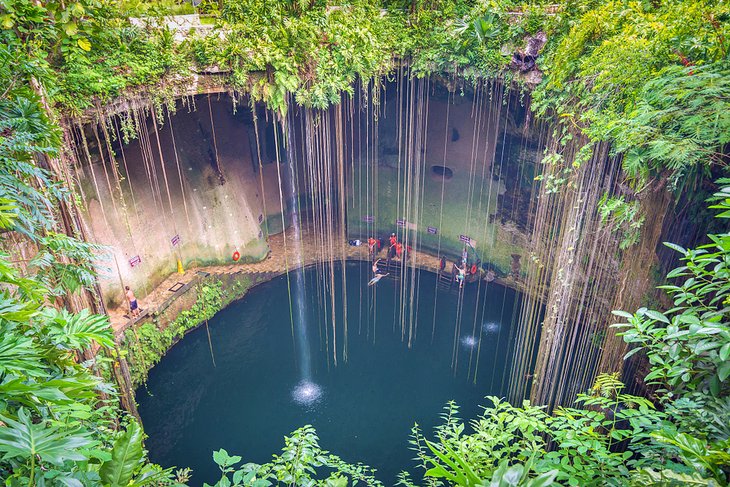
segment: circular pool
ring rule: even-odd
[[[177,344],[150,373],[147,385],[137,391],[140,412],[149,438],[146,442],[151,460],[162,465],[193,468],[193,485],[214,482],[220,477],[211,453],[221,447],[249,462],[264,463],[281,450],[284,436],[307,423],[316,427],[321,446],[351,463],[362,462],[377,469],[376,476],[387,485],[393,485],[399,470],[417,471],[408,442],[411,429],[416,422],[429,436],[448,400],[457,401],[463,419],[477,415],[486,395],[501,395],[506,379],[511,319],[517,299],[515,291],[491,283],[467,284],[461,297],[456,288],[438,287],[435,274],[420,272],[406,284],[414,284],[414,293],[389,277],[381,280],[376,286],[368,287],[369,265],[350,263],[345,267],[347,294],[348,360],[342,360],[343,334],[342,269],[335,269],[335,298],[338,363],[333,365],[331,297],[321,282],[329,280],[329,272],[322,273],[313,268],[296,271],[303,273],[306,295],[302,297],[307,321],[312,377],[302,377],[299,354],[292,331],[289,290],[293,279],[282,276],[260,285],[209,321],[214,365],[205,328],[196,329]],[[409,349],[407,337],[412,322],[415,336]],[[406,339],[402,341],[401,321],[406,321]]]

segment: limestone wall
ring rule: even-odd
[[[177,269],[178,258],[184,267],[233,263],[232,255],[238,251],[242,262],[258,261],[268,255],[267,235],[281,233],[292,202],[291,175],[296,176],[299,193],[296,199],[306,214],[312,191],[328,191],[319,197],[323,209],[331,210],[337,225],[340,204],[336,182],[340,163],[345,173],[347,235],[353,239],[396,232],[416,249],[458,258],[464,245],[461,236],[469,236],[476,252],[469,250],[472,263],[477,256],[508,274],[514,254],[524,254],[527,245],[524,228],[531,190],[523,184],[525,168],[534,165],[534,153],[525,154],[518,132],[524,129],[523,139],[530,139],[516,94],[504,98],[500,87],[481,87],[475,92],[449,93],[443,85],[419,85],[411,91],[412,81],[400,80],[400,90],[396,82],[388,85],[378,108],[368,107],[369,97],[359,95],[326,112],[317,113],[291,109],[288,120],[291,136],[282,133],[272,114],[257,106],[255,116],[247,102],[235,106],[228,94],[201,95],[179,101],[173,114],[166,107],[120,113],[102,123],[87,124],[75,133],[78,189],[85,206],[85,223],[92,241],[108,246],[110,258],[102,260],[102,290],[108,306],[124,305],[122,287],[129,284],[141,298]],[[135,122],[137,138],[123,143],[124,128]],[[323,215],[302,215],[309,225]],[[288,139],[295,145],[288,157],[284,145]],[[296,171],[292,172],[287,157],[294,159]],[[316,135],[305,141],[305,132]]]
[[[482,86],[476,91],[449,93],[444,86],[434,82],[406,93],[389,84],[378,123],[379,138],[356,162],[350,190],[351,203],[348,208],[348,231],[352,238],[366,238],[372,234],[381,236],[396,232],[401,240],[406,238],[420,249],[447,255],[449,259],[460,258],[467,236],[476,251],[469,249],[469,260],[479,259],[509,273],[513,254],[524,254],[527,243],[525,228],[531,193],[531,177],[525,186],[521,181],[523,169],[535,164],[536,154],[525,152],[522,138],[534,137],[524,121],[524,107],[520,107],[518,94],[504,95],[502,86]],[[515,133],[524,130],[524,136]]]
[[[139,137],[125,145],[120,139],[120,119],[111,118],[106,127],[87,125],[84,131],[89,157],[81,136],[77,134],[78,169],[77,176],[85,208],[85,220],[91,240],[108,246],[111,256],[101,262],[104,269],[101,282],[105,300],[112,307],[122,301],[121,286],[130,285],[142,297],[166,276],[176,271],[178,258],[185,266],[232,262],[232,253],[239,251],[242,262],[263,259],[268,251],[265,236],[268,223],[281,229],[278,184],[275,163],[265,160],[261,172],[253,161],[257,158],[251,113],[249,109],[234,111],[230,98],[224,95],[219,97],[197,97],[194,106],[177,105],[177,112],[155,126],[149,113],[138,129]],[[262,123],[261,134],[265,139],[266,125]],[[105,134],[109,134],[109,146]]]

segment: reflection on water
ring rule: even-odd
[[[484,333],[490,334],[491,333],[498,333],[500,330],[500,324],[496,322],[485,322],[482,327]]]

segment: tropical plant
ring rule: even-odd
[[[645,220],[645,216],[641,214],[640,205],[638,201],[627,201],[623,196],[611,197],[605,194],[599,202],[598,209],[602,222],[606,224],[614,232],[618,232],[620,237],[619,248],[625,249],[635,244],[640,240],[641,232],[641,228]]]
[[[649,383],[661,386],[664,392],[679,396],[695,392],[712,395],[716,398],[730,396],[730,325],[727,320],[730,307],[730,233],[708,235],[710,242],[695,249],[686,249],[676,244],[664,243],[680,254],[683,265],[673,270],[667,275],[667,279],[682,279],[679,283],[660,286],[673,300],[675,307],[665,313],[644,308],[634,314],[614,312],[618,315],[628,319],[628,324],[613,325],[624,330],[620,334],[626,342],[637,345],[628,354],[644,351],[653,367],[646,379]],[[721,200],[713,207],[725,210],[718,217],[730,219],[730,214],[727,210],[730,191],[730,186],[725,186],[715,195]]]
[[[271,462],[264,464],[247,463],[238,468],[234,466],[242,461],[240,456],[230,456],[224,449],[214,452],[213,459],[221,470],[222,478],[212,487],[236,487],[240,486],[265,487],[270,485],[340,487],[362,484],[378,487],[383,485],[373,477],[370,469],[362,465],[352,465],[342,461],[339,457],[330,454],[319,446],[317,436],[313,428],[308,425],[297,430],[287,437],[281,455],[275,455]]]
[[[693,470],[692,475],[701,479],[709,478],[722,486],[730,477],[730,430],[726,427],[730,405],[730,325],[728,319],[730,308],[730,233],[707,235],[710,242],[695,249],[686,249],[675,244],[665,244],[680,253],[683,265],[671,271],[666,278],[681,280],[677,283],[660,286],[672,298],[674,307],[664,312],[643,308],[632,314],[621,311],[614,312],[629,322],[613,326],[622,330],[619,334],[628,343],[634,345],[627,357],[643,351],[652,368],[644,380],[657,386],[659,399],[673,420],[674,425],[654,433],[656,440],[675,448],[681,461]],[[711,208],[719,210],[718,218],[730,219],[730,180],[722,179],[720,190],[713,196]],[[641,478],[652,478],[660,474],[655,470],[645,469]]]

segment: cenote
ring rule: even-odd
[[[617,0],[524,1],[450,0],[222,0],[46,1],[6,0],[0,8],[0,485],[35,487],[340,487],[613,486],[730,486],[730,2],[705,0],[641,1]]]
[[[150,372],[147,384],[136,391],[151,459],[163,466],[183,465],[194,469],[194,485],[215,481],[220,475],[210,456],[220,447],[249,461],[263,463],[280,450],[284,436],[306,423],[315,426],[322,446],[347,461],[362,462],[377,469],[377,477],[387,485],[393,485],[398,471],[415,468],[408,442],[414,422],[430,434],[448,400],[457,401],[462,418],[476,417],[487,395],[503,395],[510,338],[510,320],[519,297],[514,290],[490,283],[466,287],[460,300],[456,290],[437,289],[435,274],[420,271],[413,306],[417,334],[410,349],[401,336],[399,312],[410,313],[410,299],[401,304],[399,281],[388,278],[369,288],[369,265],[351,262],[347,264],[348,362],[334,365],[325,352],[325,306],[317,290],[318,271],[315,267],[290,272],[289,282],[301,273],[307,286],[305,301],[312,357],[312,386],[302,391],[300,362],[292,331],[286,274],[254,287],[245,297],[231,304],[208,321],[214,362],[204,326],[196,329],[174,346]],[[341,294],[336,292],[337,323],[343,324]]]

